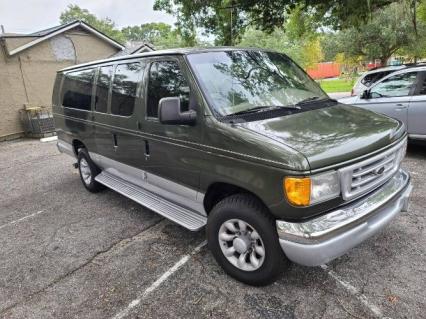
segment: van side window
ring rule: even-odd
[[[158,117],[158,105],[161,98],[168,97],[180,97],[181,103],[181,111],[187,111],[189,108],[189,96],[190,98],[189,86],[177,62],[175,61],[160,61],[152,63],[150,68],[147,95],[147,117]]]
[[[86,69],[86,70],[70,72],[65,74],[63,85],[63,92],[62,105],[66,107],[84,110],[91,110],[92,85],[94,79],[95,69]]]
[[[136,98],[137,85],[139,80],[142,69],[142,64],[138,62],[134,63],[122,64],[117,65],[114,77],[112,90],[111,105],[111,113],[117,115],[125,116],[129,116],[133,114],[134,106]]]
[[[95,111],[105,113],[107,112],[108,96],[110,83],[112,75],[113,70],[113,66],[104,66],[100,67],[97,81],[96,89],[95,104]]]

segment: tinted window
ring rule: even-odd
[[[361,81],[361,83],[368,87],[370,86],[384,77],[393,72],[394,71],[384,71],[382,72],[378,72],[370,74],[367,74]]]
[[[424,78],[420,84],[419,82],[419,87],[417,95],[426,95],[426,74],[425,74],[426,72],[421,72],[425,75],[423,75]]]
[[[186,112],[189,108],[189,86],[176,61],[161,61],[152,63],[150,68],[147,98],[147,117],[158,117],[158,104],[160,100],[165,97],[180,97],[181,103],[181,110]]]
[[[371,89],[371,94],[372,98],[384,97],[388,97],[407,96],[409,95],[411,89],[415,83],[417,75],[417,72],[409,72],[411,73],[406,73],[394,75],[383,81],[379,83]]]
[[[103,66],[105,67],[100,67],[97,82],[95,101],[95,111],[100,112],[106,113],[107,111],[108,97],[109,87],[112,75],[113,70],[113,66]]]
[[[130,116],[133,112],[136,96],[137,85],[142,68],[142,64],[137,62],[135,63],[121,64],[117,65],[114,77],[112,90],[111,105],[111,113],[114,114],[124,116]]]
[[[64,79],[63,86],[63,95],[62,106],[67,107],[74,108],[84,110],[90,110],[91,108],[92,85],[94,77],[95,71],[93,68],[88,70],[70,72],[66,74]]]

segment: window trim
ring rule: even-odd
[[[104,67],[112,67],[112,72],[111,77],[109,83],[108,90],[107,103],[107,107],[106,112],[102,112],[96,111],[95,99],[93,102],[93,113],[96,114],[110,114],[111,95],[112,81],[115,69],[115,64],[106,64],[104,65],[99,65],[97,66],[96,77],[94,85],[94,100],[96,97],[97,85],[101,68]]]
[[[193,89],[187,75],[182,62],[178,56],[174,56],[170,55],[171,56],[163,56],[153,57],[148,60],[147,65],[146,73],[144,77],[144,120],[155,123],[160,123],[159,116],[155,117],[151,116],[148,116],[148,88],[150,77],[150,71],[153,64],[157,62],[163,62],[172,61],[177,63],[184,77],[187,82],[190,89],[189,96]]]

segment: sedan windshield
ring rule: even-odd
[[[272,108],[288,108],[300,106],[318,100],[328,99],[328,97],[314,81],[308,77],[305,72],[286,56],[278,53],[252,50],[233,50],[226,51],[199,53],[188,55],[188,60],[206,94],[208,102],[220,116],[240,114],[254,110],[258,111],[263,109],[268,110]]]

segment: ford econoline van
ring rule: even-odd
[[[411,188],[409,174],[401,168],[407,145],[407,135],[403,122],[360,108],[343,105],[329,98],[301,68],[285,55],[260,49],[214,48],[210,49],[179,49],[146,53],[115,58],[73,66],[58,72],[53,93],[53,109],[60,151],[75,157],[83,185],[89,192],[97,192],[107,187],[192,231],[205,228],[209,248],[217,261],[230,276],[252,285],[264,285],[270,283],[293,262],[309,266],[321,265],[343,254],[380,230],[399,212],[406,211]]]

